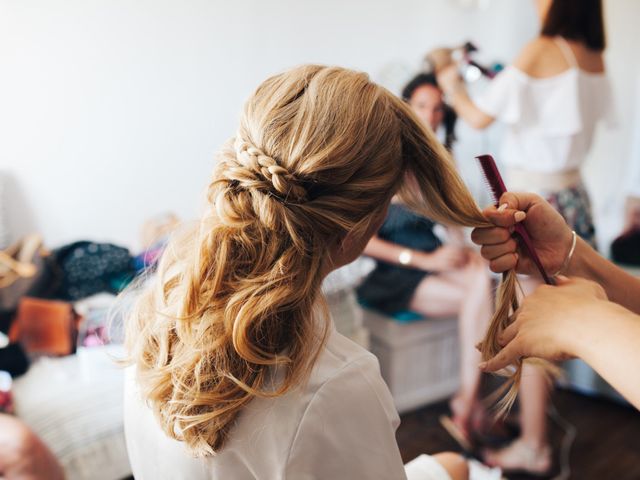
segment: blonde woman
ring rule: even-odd
[[[321,282],[329,272],[356,259],[384,218],[391,199],[398,191],[407,204],[442,223],[489,226],[457,175],[445,151],[403,102],[362,74],[338,68],[303,66],[273,77],[261,84],[246,104],[236,137],[223,148],[208,189],[209,207],[196,230],[173,240],[161,259],[155,280],[141,295],[129,321],[126,341],[132,365],[128,370],[125,407],[125,425],[130,458],[136,479],[402,479],[406,478],[451,479],[467,478],[467,465],[459,456],[420,457],[404,469],[395,439],[399,419],[375,357],[335,331],[322,303]]]

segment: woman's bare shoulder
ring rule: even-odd
[[[545,77],[555,75],[562,72],[568,68],[567,62],[553,39],[543,36],[539,36],[525,45],[514,62],[513,66],[525,73],[533,77]]]

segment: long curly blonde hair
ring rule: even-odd
[[[381,215],[394,194],[398,193],[411,208],[441,223],[471,226],[489,225],[456,172],[447,152],[399,98],[369,80],[365,74],[334,67],[306,65],[272,77],[261,84],[246,104],[236,137],[221,150],[208,190],[208,207],[197,228],[173,239],[162,257],[155,278],[140,295],[127,325],[126,344],[143,395],[167,435],[183,441],[195,455],[206,455],[221,450],[240,411],[255,397],[279,396],[306,380],[327,335],[327,323],[322,313],[321,284],[330,262],[328,251],[349,233],[364,234]],[[515,277],[510,273],[500,295],[502,306],[493,322],[498,332],[507,321],[509,308],[515,300]],[[274,383],[274,366],[282,380]]]

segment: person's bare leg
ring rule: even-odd
[[[420,314],[433,318],[443,318],[457,315],[461,308],[465,292],[463,288],[464,282],[464,270],[458,270],[439,274],[433,274],[425,277],[417,287],[411,300],[409,305],[409,309]]]
[[[547,471],[551,466],[551,458],[548,437],[546,412],[550,387],[543,372],[540,368],[524,363],[519,392],[521,435],[512,445],[498,451],[487,453],[486,459],[488,463],[508,469],[516,469],[521,468],[538,472]],[[536,278],[520,278],[520,283],[526,296],[541,284]]]
[[[427,277],[419,284],[410,304],[410,309],[429,317],[443,317],[457,315],[459,324],[460,354],[460,374],[461,386],[451,402],[455,422],[466,431],[469,429],[469,421],[476,402],[480,383],[481,373],[478,367],[480,355],[475,346],[482,338],[485,332],[492,312],[491,291],[491,284],[486,264],[477,256],[473,256],[471,261],[463,269]]]
[[[546,412],[549,392],[549,386],[542,370],[534,366],[524,364],[520,388],[520,412],[521,438],[526,444],[535,449],[540,449],[548,445]],[[525,296],[533,292],[541,284],[537,278],[525,277],[520,282]]]
[[[525,363],[523,367],[522,377],[520,385],[520,411],[521,439],[528,445],[534,449],[540,449],[548,445],[546,411],[549,392],[549,386],[544,373],[540,368]]]
[[[491,282],[488,270],[484,261],[479,257],[473,257],[465,270],[465,277],[464,294],[459,316],[460,362],[460,370],[461,386],[454,400],[462,406],[462,415],[470,415],[477,401],[481,377],[481,373],[478,367],[481,357],[475,346],[485,335],[493,310],[492,303]]]
[[[433,455],[433,457],[448,473],[452,480],[467,480],[469,477],[469,471],[468,464],[465,458],[456,453],[450,452],[443,452]]]
[[[62,468],[52,453],[46,446],[26,425],[16,418],[5,414],[0,414],[0,477],[9,480],[64,480],[64,474]]]

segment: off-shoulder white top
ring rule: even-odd
[[[603,73],[590,73],[581,69],[571,49],[565,40],[559,37],[555,40],[563,52],[570,68],[562,73],[548,78],[535,78],[512,66],[508,67],[495,78],[487,90],[473,101],[481,111],[507,124],[499,160],[508,167],[539,173],[556,173],[579,169],[583,163],[591,147],[596,127],[601,120],[614,123],[611,89],[607,76]]]

